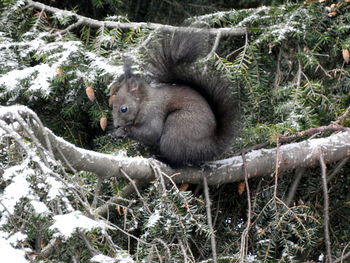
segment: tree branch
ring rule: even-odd
[[[63,10],[30,0],[25,0],[25,3],[27,3],[27,7],[46,11],[52,13],[58,13],[65,16],[70,17],[74,17],[78,22],[72,25],[74,29],[77,26],[84,25],[93,28],[99,28],[103,27],[108,28],[131,29],[144,28],[154,30],[160,30],[166,32],[183,31],[187,31],[194,32],[204,30],[199,28],[183,27],[179,27],[155,23],[137,22],[125,22],[105,21],[101,21],[79,15],[71,11]],[[220,28],[216,29],[210,29],[209,33],[213,35],[217,35],[220,33],[221,36],[242,36],[246,34],[246,28]]]
[[[138,179],[142,181],[148,181],[154,178],[154,172],[152,166],[153,159],[148,159],[140,157],[123,157],[100,153],[80,148],[55,135],[50,129],[41,129],[39,125],[34,125],[32,128],[35,135],[46,149],[45,134],[50,142],[54,156],[65,164],[60,153],[61,152],[69,162],[72,167],[78,171],[87,171],[95,173],[99,178],[124,177],[121,168],[132,179]],[[323,151],[323,156],[326,164],[342,160],[350,155],[350,130],[346,130],[332,135],[328,137],[308,140],[301,142],[288,144],[279,146],[279,173],[301,167],[314,167],[319,165],[319,159],[318,148],[321,147]],[[171,176],[172,180],[177,183],[188,183],[199,184],[203,182],[203,173],[207,178],[208,185],[213,185],[241,181],[245,180],[242,157],[240,156],[235,156],[227,159],[206,163],[202,168],[191,166],[178,169],[174,169],[158,161],[156,161],[162,171]],[[276,164],[276,149],[261,149],[246,154],[246,168],[248,175],[248,179],[271,174],[275,171]],[[7,117],[13,113],[26,114],[34,119],[37,118],[36,114],[28,108],[24,106],[12,106],[8,107],[2,107],[0,113],[0,119]]]

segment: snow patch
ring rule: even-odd
[[[16,204],[20,201],[21,198],[28,198],[32,197],[32,193],[30,189],[30,185],[26,178],[36,173],[34,170],[30,168],[23,169],[22,165],[18,165],[5,170],[4,174],[4,178],[12,178],[12,182],[6,187],[0,197],[0,204],[1,202],[0,210],[0,214],[9,216],[14,213],[15,208]],[[7,218],[5,216],[1,216],[0,225],[7,223]]]
[[[27,237],[27,235],[20,232],[16,232],[16,233],[12,235],[7,239],[9,243],[15,246],[20,242],[26,241],[25,240]]]
[[[32,200],[30,203],[33,207],[34,210],[37,215],[42,214],[47,215],[45,214],[50,214],[50,211],[46,205],[42,202],[36,200]]]
[[[161,210],[156,209],[153,214],[152,213],[146,225],[147,228],[153,227],[159,220],[161,218],[160,211]]]
[[[84,215],[79,211],[75,211],[64,215],[57,215],[53,217],[53,218],[55,222],[49,229],[53,230],[57,229],[59,231],[54,236],[58,237],[59,236],[64,237],[62,238],[68,239],[75,231],[79,229],[80,230],[89,231],[96,228],[104,229],[107,227],[106,224],[101,221],[93,220],[89,218]]]
[[[12,247],[9,243],[9,241],[4,238],[0,236],[0,250],[1,260],[2,262],[11,263],[29,263],[29,261],[25,259],[25,252],[19,249],[16,249]]]
[[[91,262],[104,263],[114,263],[115,261],[115,259],[111,257],[106,256],[102,254],[99,254],[97,255],[92,258],[91,257]]]
[[[124,256],[124,254],[120,254],[118,255],[114,258],[101,254],[95,255],[92,259],[91,257],[91,262],[104,263],[116,263],[114,262],[123,263],[131,263],[135,262],[126,252]]]
[[[46,180],[47,185],[49,185],[48,200],[52,200],[61,195],[62,190],[64,187],[61,182],[60,182],[54,178],[50,177],[49,176]]]
[[[107,60],[103,58],[99,57],[94,54],[90,52],[87,52],[86,56],[92,61],[89,66],[90,68],[99,69],[104,71],[114,76],[119,76],[123,74],[124,73],[123,66],[116,66],[109,64]]]
[[[49,94],[50,81],[55,77],[55,69],[46,64],[38,65],[24,69],[14,70],[0,76],[0,86],[5,86],[8,91],[13,91],[17,89],[20,85],[20,81],[26,79],[30,79],[30,91],[40,91],[46,94]]]

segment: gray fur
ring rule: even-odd
[[[162,39],[160,43],[152,47],[149,52],[149,70],[152,74],[154,83],[162,83],[156,87],[152,87],[130,71],[130,67],[126,67],[126,73],[121,81],[119,91],[112,98],[114,124],[117,136],[127,136],[146,144],[158,146],[161,154],[169,163],[175,165],[196,164],[213,159],[225,151],[237,133],[237,125],[239,116],[238,101],[233,95],[229,87],[229,83],[223,76],[206,72],[191,65],[200,57],[202,36],[197,37],[190,34],[177,32],[173,36]],[[128,111],[123,112],[126,106]]]

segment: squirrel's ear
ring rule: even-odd
[[[109,95],[108,103],[109,101],[109,105],[111,108],[114,102],[116,97],[116,95],[120,87],[120,82],[117,81],[110,84]]]
[[[117,96],[117,95],[114,94],[110,96],[108,100],[109,104],[109,105],[111,108],[116,100]]]
[[[133,77],[127,79],[125,84],[128,91],[130,93],[134,96],[137,97],[142,97],[144,93],[145,89],[145,87],[143,83],[137,79]]]
[[[120,83],[117,81],[113,82],[111,85],[110,83],[109,95],[111,96],[117,93],[118,90],[120,86]]]

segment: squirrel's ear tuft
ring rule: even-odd
[[[124,79],[128,79],[132,77],[133,75],[131,68],[131,64],[130,61],[125,61],[124,64],[123,68],[124,70]]]
[[[141,98],[145,97],[146,92],[146,88],[145,85],[142,80],[134,76],[133,76],[128,79],[127,78],[125,83],[127,91],[133,96],[137,98]]]

